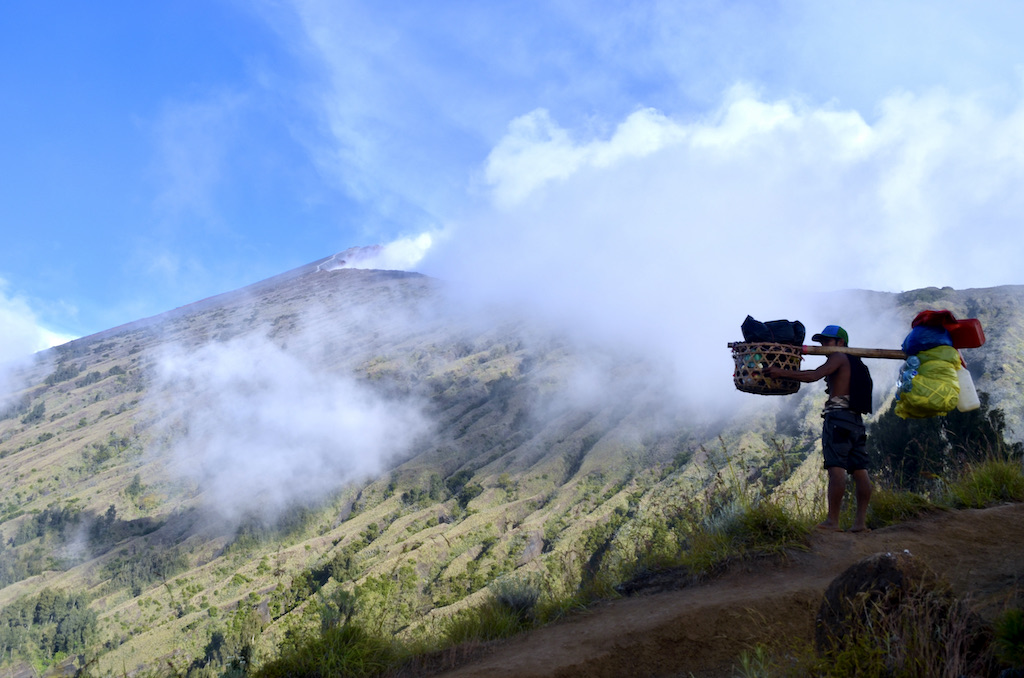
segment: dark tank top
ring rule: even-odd
[[[850,366],[850,409],[863,414],[868,414],[873,410],[872,395],[873,383],[868,369],[860,357],[848,355]]]
[[[872,397],[873,383],[868,369],[859,357],[846,354],[850,370],[850,393],[848,397],[836,396],[831,393],[831,377],[825,377],[828,385],[827,392],[831,395],[826,404],[826,410],[833,409],[845,409],[862,414],[869,414],[873,408]]]

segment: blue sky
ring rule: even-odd
[[[818,318],[797,301],[802,290],[860,288],[894,291],[932,285],[962,288],[1023,283],[1024,145],[1024,5],[1014,2],[505,2],[181,1],[60,3],[5,3],[0,12],[0,311],[5,329],[0,358],[30,352],[58,336],[82,336],[243,286],[352,246],[393,243],[388,264],[455,281],[485,298],[524,303],[540,314],[574,318],[599,332],[652,331],[659,317],[722,313],[731,331],[745,315]],[[765,299],[744,296],[753,286]]]

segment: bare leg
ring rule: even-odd
[[[856,511],[854,523],[851,529],[852,532],[860,532],[868,530],[865,522],[867,509],[872,492],[872,486],[867,471],[863,470],[857,470],[852,473],[856,488]]]
[[[829,467],[827,470],[829,475],[827,495],[828,509],[828,516],[825,522],[822,523],[818,526],[825,529],[831,529],[838,530],[840,525],[840,512],[842,500],[846,489],[846,470],[840,467]]]

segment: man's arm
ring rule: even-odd
[[[769,367],[764,370],[764,374],[771,378],[783,378],[792,379],[800,382],[809,383],[817,381],[836,372],[841,368],[844,358],[841,353],[834,353],[829,355],[825,363],[813,370],[792,370],[775,367]]]

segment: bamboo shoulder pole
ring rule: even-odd
[[[904,360],[908,357],[902,350],[884,349],[847,347],[836,346],[832,347],[816,346],[803,346],[803,353],[809,355],[829,355],[833,353],[844,353],[855,356],[865,358],[879,358]]]
[[[902,350],[869,348],[843,347],[836,346],[832,347],[816,346],[809,346],[805,345],[801,347],[794,346],[793,348],[800,348],[803,354],[810,355],[829,355],[833,353],[844,353],[864,358],[875,358],[905,360],[907,356]],[[742,346],[749,342],[730,342],[727,347],[732,348],[738,346]]]

